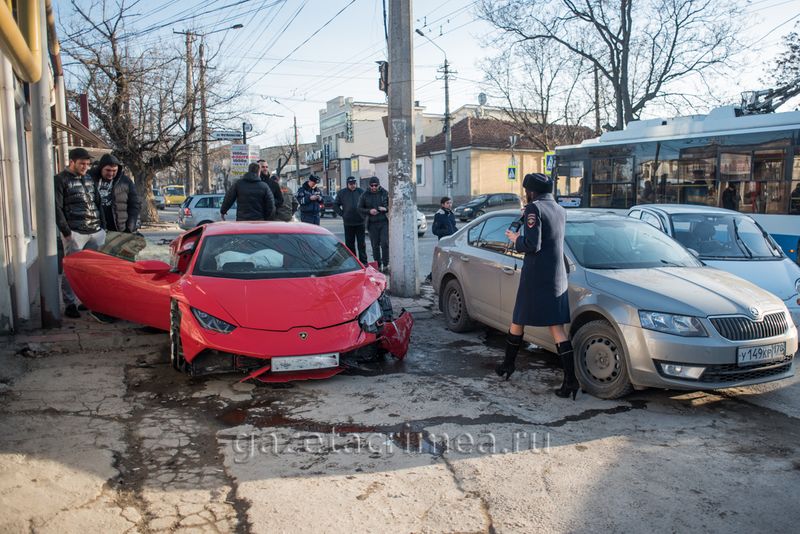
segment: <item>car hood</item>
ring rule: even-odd
[[[785,301],[796,294],[795,283],[800,277],[800,267],[789,259],[782,260],[746,261],[702,260],[709,266],[726,271],[742,278],[774,294]]]
[[[590,286],[625,300],[639,309],[704,317],[716,315],[739,314],[749,315],[749,308],[756,307],[762,311],[780,309],[783,304],[777,297],[746,281],[729,273],[708,267],[665,267],[661,268],[610,270],[586,270],[586,278]]]
[[[318,278],[291,278],[260,280],[235,280],[211,277],[192,277],[189,287],[183,288],[187,294],[196,292],[196,298],[190,298],[190,304],[213,315],[215,306],[222,308],[229,317],[219,317],[226,320],[231,319],[241,327],[263,330],[286,331],[292,328],[308,326],[319,329],[341,324],[354,319],[379,297],[386,283],[383,276],[369,269]],[[212,300],[204,310],[203,301],[207,299]]]

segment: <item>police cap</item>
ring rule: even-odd
[[[550,193],[553,189],[553,182],[549,177],[541,173],[529,173],[531,174],[526,174],[523,180],[523,188],[538,193]]]

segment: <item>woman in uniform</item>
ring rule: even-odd
[[[553,182],[545,174],[535,173],[525,175],[523,183],[528,203],[521,219],[522,234],[511,228],[505,231],[507,238],[514,243],[515,250],[525,254],[512,320],[507,337],[505,360],[496,369],[497,374],[508,379],[515,370],[515,360],[522,342],[524,326],[547,326],[554,339],[564,372],[564,379],[560,388],[554,391],[556,395],[563,398],[571,396],[574,400],[580,386],[576,377],[574,367],[573,349],[565,328],[570,321],[568,294],[568,283],[563,251],[566,215],[564,208],[557,204],[552,194]]]

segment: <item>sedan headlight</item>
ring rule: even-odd
[[[469,213],[473,211],[473,208],[464,208],[463,211],[465,213]]]
[[[200,310],[192,307],[191,310],[196,319],[203,328],[213,331],[225,334],[232,332],[236,327],[236,326]]]
[[[707,337],[708,335],[700,320],[696,317],[670,314],[648,311],[639,311],[640,322],[643,328],[666,333],[687,337]]]

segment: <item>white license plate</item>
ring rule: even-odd
[[[785,357],[786,349],[785,343],[775,343],[775,344],[755,346],[751,347],[739,347],[737,350],[737,365],[742,366],[755,365],[776,360],[781,360]]]
[[[339,353],[329,353],[325,354],[303,356],[281,357],[273,357],[271,360],[271,368],[272,372],[300,371],[305,370],[311,370],[335,367],[339,367]]]

